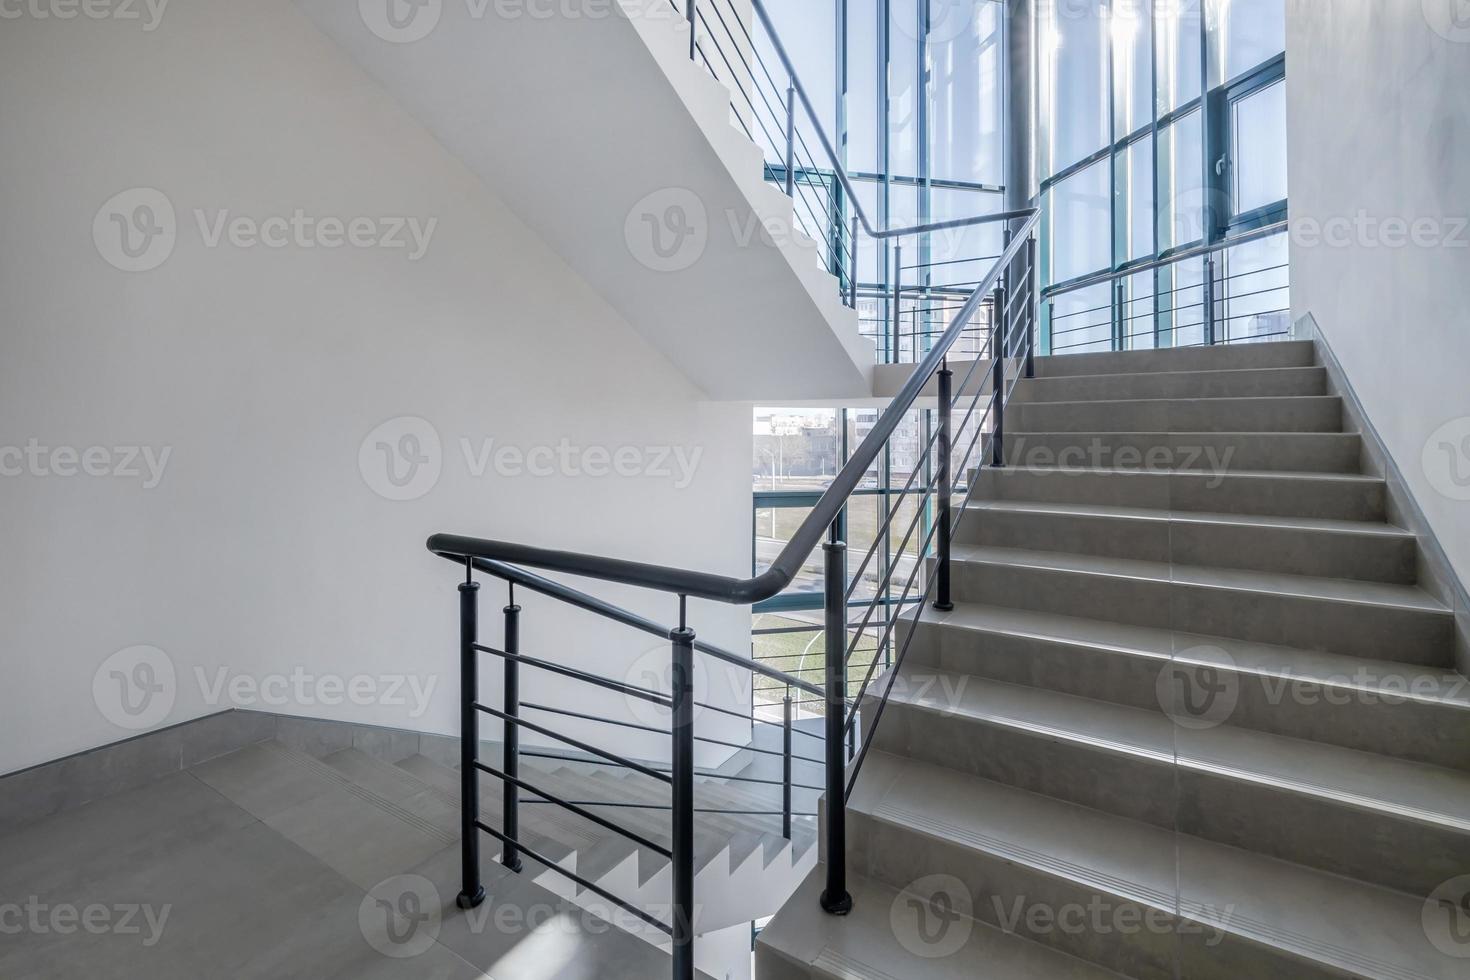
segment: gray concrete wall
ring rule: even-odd
[[[1288,0],[1288,90],[1293,300],[1297,315],[1313,314],[1463,582],[1470,579],[1470,269],[1470,10],[1462,0],[1393,0],[1389,2],[1335,2]]]

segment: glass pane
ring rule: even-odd
[[[1202,112],[1196,110],[1159,131],[1159,222],[1158,233],[1160,251],[1185,246],[1204,240],[1207,198],[1204,189]]]
[[[1116,247],[1118,256],[1127,261],[1153,256],[1155,249],[1153,147],[1153,136],[1146,136],[1128,146],[1118,154],[1116,162],[1116,176],[1118,200],[1117,217],[1118,222]]]
[[[1105,283],[1055,297],[1051,300],[1052,352],[1056,354],[1068,354],[1112,350],[1112,313],[1111,286]]]
[[[1000,4],[959,3],[952,0],[929,0],[931,15],[928,49],[930,79],[929,148],[931,176],[937,179],[961,180],[999,185],[1004,182],[1001,93],[1002,63]]]
[[[890,46],[888,71],[889,97],[890,174],[915,177],[920,175],[919,146],[919,120],[922,91],[919,80],[920,14],[919,0],[890,0]]]
[[[847,163],[850,170],[871,173],[879,172],[878,122],[880,115],[878,89],[879,67],[878,27],[879,23],[878,0],[846,0],[847,4],[847,146]]]
[[[1284,0],[1210,0],[1208,24],[1210,43],[1210,84],[1212,89],[1244,74],[1281,54],[1285,49],[1285,21]]]
[[[1200,0],[1172,0],[1158,5],[1156,17],[1157,77],[1158,110],[1161,115],[1174,110],[1199,97],[1202,91],[1202,66],[1203,24],[1200,11]]]
[[[1110,169],[1108,160],[1103,160],[1053,186],[1048,192],[1047,218],[1050,225],[1048,239],[1051,249],[1051,282],[1064,282],[1109,268],[1111,264],[1111,210]]]
[[[1155,317],[1155,273],[1150,271],[1132,276],[1122,281],[1124,293],[1122,302],[1123,326],[1123,347],[1128,350],[1139,350],[1150,349],[1160,346],[1157,341]]]
[[[1159,270],[1159,288],[1158,303],[1161,337],[1168,340],[1160,346],[1197,346],[1204,342],[1204,262],[1201,257],[1175,263]]]
[[[1286,83],[1280,82],[1234,102],[1231,108],[1233,167],[1234,212],[1240,214],[1287,199]]]
[[[821,491],[828,485],[839,467],[840,437],[837,411],[830,409],[768,409],[756,409],[753,428],[753,484],[756,491]]]
[[[1152,20],[1150,0],[1116,0],[1111,16],[1113,57],[1115,138],[1125,138],[1151,122],[1154,86],[1152,59]]]
[[[1102,0],[1077,0],[1068,4],[1051,5],[1041,33],[1043,119],[1048,122],[1043,144],[1043,169],[1047,176],[1059,173],[1106,146],[1110,140],[1108,90],[1108,30]]]
[[[1290,329],[1290,299],[1288,261],[1289,236],[1283,234],[1225,250],[1219,273],[1220,319],[1217,329],[1217,340],[1223,342],[1246,342],[1257,340],[1281,339]]]

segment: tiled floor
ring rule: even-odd
[[[490,900],[469,916],[455,908],[460,858],[452,808],[426,810],[404,796],[402,803],[365,789],[323,761],[264,742],[172,775],[147,786],[59,814],[0,837],[0,976],[7,980],[93,977],[198,980],[202,978],[480,978],[643,978],[668,972],[666,956],[486,858],[485,869]]]

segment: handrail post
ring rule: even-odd
[[[466,560],[466,580],[459,585],[460,604],[460,672],[461,744],[460,748],[462,887],[456,903],[462,909],[476,908],[484,902],[486,893],[481,881],[478,816],[479,812],[478,742],[478,650],[478,601],[479,583],[472,580],[472,564]]]
[[[793,785],[793,700],[788,686],[783,703],[783,741],[782,758],[783,772],[782,783],[783,793],[782,816],[782,836],[789,841],[792,837]]]
[[[890,363],[896,364],[901,363],[901,318],[900,314],[902,267],[902,247],[900,243],[895,242],[894,253],[893,279],[891,316],[891,327],[892,347]]]
[[[689,57],[691,61],[697,61],[697,0],[687,0],[687,18],[690,26]]]
[[[787,98],[786,142],[785,163],[785,191],[788,197],[794,198],[795,184],[794,170],[795,166],[794,144],[795,136],[795,93],[794,82],[788,85]]]
[[[824,580],[826,713],[826,887],[820,899],[821,907],[828,913],[841,916],[851,912],[852,902],[846,883],[846,765],[843,752],[846,723],[846,614],[845,601],[846,545],[838,537],[835,522],[824,545]]]
[[[946,357],[938,374],[939,431],[938,436],[939,464],[938,468],[937,523],[938,551],[936,575],[937,595],[933,607],[944,612],[954,610],[951,595],[952,484],[952,381],[953,375]]]
[[[510,721],[504,725],[503,770],[509,778],[503,781],[503,829],[509,841],[518,841],[519,787],[513,780],[519,777],[519,726]],[[504,662],[504,712],[511,719],[518,718],[520,705],[519,686],[519,663],[512,657],[505,657]],[[515,603],[514,584],[510,585],[509,604],[504,608],[505,622],[505,652],[514,655],[520,654],[519,633],[519,616],[522,609]],[[505,867],[519,873],[523,866],[516,844],[507,843],[503,846],[501,862]]]
[[[992,419],[993,425],[991,462],[993,467],[999,468],[1004,467],[1005,368],[1004,329],[1002,325],[1004,300],[1002,291],[997,288],[993,301],[993,309],[991,339],[991,351],[993,363],[992,386]]]
[[[859,219],[855,214],[852,220],[852,235],[849,243],[850,277],[849,281],[850,299],[849,306],[856,311],[859,267],[858,252]]]
[[[680,596],[680,627],[672,632],[672,731],[671,778],[672,860],[673,882],[672,937],[673,980],[693,980],[695,975],[694,958],[694,717],[694,631],[685,624],[685,598]]]
[[[1025,363],[1025,378],[1035,378],[1035,359],[1037,339],[1037,312],[1039,305],[1039,297],[1037,292],[1038,280],[1036,265],[1036,238],[1028,235],[1026,251],[1027,304],[1025,313],[1027,320],[1027,351]]]
[[[1215,289],[1215,262],[1213,253],[1205,253],[1204,258],[1203,307],[1204,314],[1203,319],[1204,345],[1213,346],[1216,342]]]

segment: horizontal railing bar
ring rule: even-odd
[[[653,703],[660,706],[668,708],[672,706],[672,700],[668,697],[655,692],[633,686],[540,659],[520,654],[510,653],[487,645],[475,644],[474,648],[478,651],[531,666]]]
[[[506,845],[516,848],[517,852],[531,858],[540,864],[610,902],[649,925],[669,935],[673,933],[672,927],[646,912],[618,898],[593,882],[569,870],[545,856],[478,819],[473,822],[478,829],[493,836]]]
[[[1128,278],[1143,272],[1151,271],[1192,259],[1224,251],[1283,233],[1289,230],[1288,221],[1281,221],[1237,236],[1224,241],[1197,246],[1145,263],[1122,270],[1103,272],[1077,280],[1058,284],[1043,291],[1043,298],[1070,293],[1093,286]]]
[[[521,708],[538,710],[569,717],[660,735],[670,735],[669,731],[653,726],[644,725],[530,702],[522,702]],[[694,735],[696,741],[752,752],[776,756],[784,756],[784,751],[759,748],[752,745],[738,743],[706,736]],[[793,754],[793,758],[818,764],[823,764],[821,760]],[[749,720],[747,715],[739,715],[744,720]]]
[[[492,715],[509,724],[530,730],[565,743],[614,764],[628,768],[666,783],[672,782],[667,774],[637,763],[524,719],[517,718],[490,706],[475,701],[473,706],[477,710]]]
[[[510,782],[522,789],[541,797],[542,801],[522,800],[523,803],[538,802],[545,802],[554,804],[620,835],[667,858],[672,860],[672,851],[638,834],[597,815],[582,809],[586,804],[575,801],[568,801],[553,795],[525,781],[507,774],[482,762],[476,762],[476,768],[485,773],[501,780]]]
[[[644,804],[625,802],[597,801],[574,801],[576,805],[628,809],[669,811],[673,808],[668,805]],[[786,812],[779,810],[750,810],[707,807],[693,807],[694,813],[758,816],[784,816]],[[814,812],[792,812],[790,816],[814,818],[819,815]],[[550,801],[544,800],[522,800],[523,804],[538,805],[545,805]]]
[[[770,780],[752,777],[734,776],[716,772],[704,771],[697,771],[693,774],[698,778],[765,785],[785,785],[784,780]],[[522,750],[521,755],[531,757],[571,763],[594,764],[592,760],[569,758],[559,755],[531,750]],[[661,778],[668,775],[671,770],[660,768],[648,771],[641,764],[624,762],[611,759],[607,763],[619,768],[629,768],[644,774],[651,772],[657,777]],[[798,783],[792,783],[793,787],[818,791],[822,791],[824,787]],[[792,703],[825,703],[825,700],[821,702],[812,701],[794,702]]]

